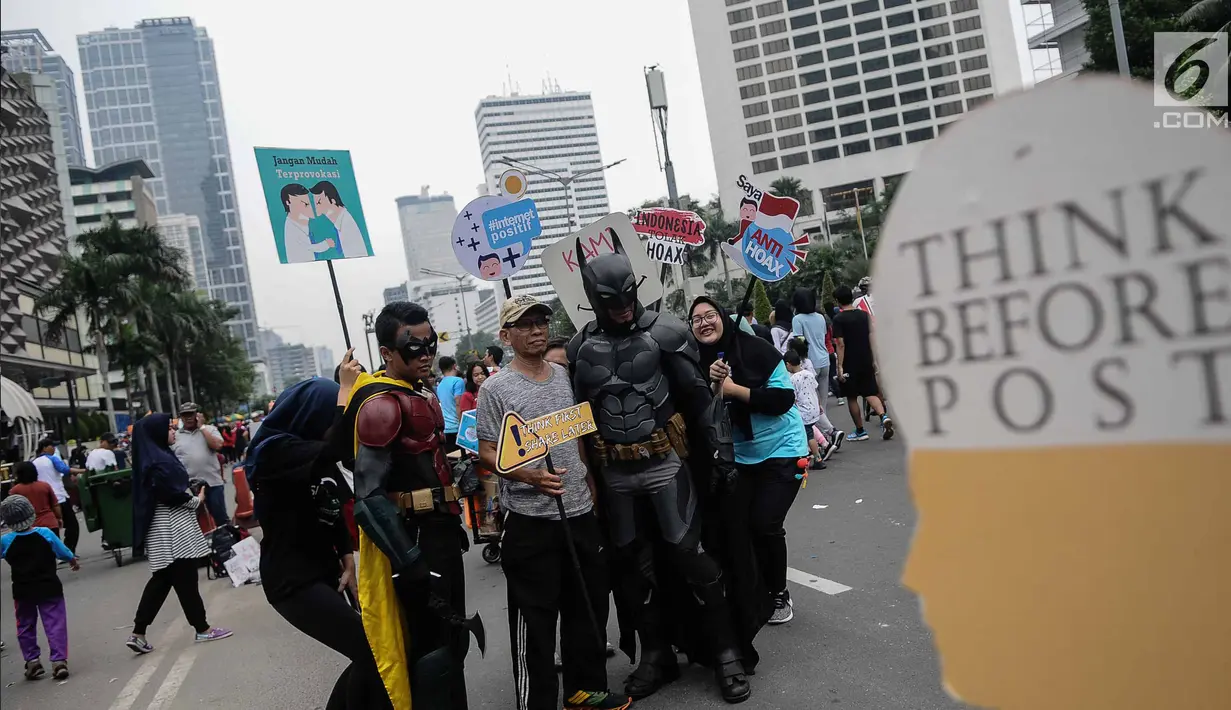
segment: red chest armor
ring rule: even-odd
[[[447,486],[452,483],[452,472],[445,455],[444,418],[439,402],[433,397],[395,390],[378,394],[364,403],[358,415],[358,430],[360,441],[368,445],[389,448],[393,455],[393,469],[386,484],[386,490],[393,492],[408,492],[419,488]]]

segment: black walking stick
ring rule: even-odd
[[[603,645],[605,651],[605,633],[600,627],[597,620],[583,573],[569,522],[566,513],[562,495],[554,496],[560,516],[565,538],[580,587],[584,605],[598,643]],[[549,473],[557,475],[549,452],[546,457],[546,463]]]

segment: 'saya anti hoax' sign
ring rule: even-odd
[[[909,449],[909,478],[920,516],[903,582],[920,595],[922,614],[934,631],[948,690],[968,703],[1008,710],[1117,708],[1214,707],[1231,696],[1226,664],[1231,615],[1228,610],[1231,477],[1231,136],[1220,130],[1158,130],[1149,89],[1106,77],[1088,77],[1002,98],[955,123],[929,149],[899,190],[877,252],[872,277],[877,286],[876,344],[886,392],[891,394]]]
[[[792,231],[793,224],[801,205],[795,198],[774,196],[757,188],[742,174],[737,184],[745,193],[740,212],[740,234],[731,242],[723,244],[721,248],[734,262],[759,279],[769,282],[779,281],[798,270],[806,255],[807,236],[795,237]]]

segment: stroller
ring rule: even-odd
[[[464,451],[453,467],[454,478],[461,494],[466,500],[467,524],[471,528],[473,543],[477,545],[483,545],[482,558],[491,565],[499,562],[501,557],[500,542],[503,526],[503,518],[499,503],[495,475],[481,471],[477,466],[477,457]]]

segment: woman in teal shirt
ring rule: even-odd
[[[774,611],[769,624],[782,624],[793,618],[793,608],[786,584],[787,548],[784,520],[801,486],[799,460],[807,456],[808,448],[802,420],[795,406],[794,389],[780,353],[768,341],[743,332],[730,323],[725,308],[703,295],[692,303],[689,322],[700,349],[702,366],[727,401],[732,425],[736,463],[741,475],[741,492],[746,486],[750,496],[752,533],[759,566],[768,589],[774,597]]]

